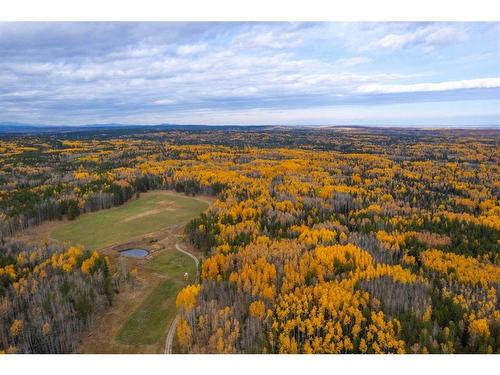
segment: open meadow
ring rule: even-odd
[[[68,222],[56,227],[50,236],[57,240],[83,246],[87,249],[98,249],[121,243],[138,236],[154,232],[169,226],[182,224],[201,213],[209,205],[204,201],[161,192],[150,192],[121,206],[84,215],[73,221]]]
[[[126,288],[118,295],[112,307],[96,321],[91,330],[91,335],[85,339],[78,352],[91,353],[163,353],[165,333],[176,315],[175,300],[178,292],[185,286],[195,281],[197,272],[195,262],[187,255],[176,250],[175,246],[186,220],[197,216],[208,206],[207,202],[198,198],[186,197],[171,192],[155,191],[142,195],[137,199],[115,208],[85,215],[72,222],[67,223],[55,228],[54,233],[64,233],[71,238],[78,238],[74,243],[93,248],[103,249],[116,263],[120,262],[137,274],[137,279],[132,287]],[[133,246],[149,250],[149,255],[144,259],[130,258],[118,255],[120,250]],[[111,228],[113,232],[109,233],[107,228]]]
[[[169,249],[145,263],[145,271],[152,272],[165,279],[159,282],[157,286],[152,290],[140,306],[130,315],[128,319],[120,329],[116,337],[119,343],[130,345],[149,345],[157,343],[160,338],[164,335],[165,329],[172,321],[176,313],[175,302],[175,298],[180,290],[189,283],[195,282],[196,276],[196,267],[194,261],[188,256],[173,249]],[[187,279],[183,278],[186,271],[189,275]]]

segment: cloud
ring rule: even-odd
[[[0,121],[63,121],[74,122],[139,121],[142,115],[145,120],[163,122],[162,118],[190,118],[189,122],[205,122],[211,112],[219,122],[225,112],[233,118],[243,118],[236,113],[251,113],[265,121],[265,113],[294,111],[289,114],[312,113],[307,109],[349,105],[363,107],[398,102],[477,100],[490,99],[497,78],[477,78],[500,76],[498,66],[493,63],[500,52],[494,33],[482,32],[493,29],[491,25],[474,24],[328,23],[77,23],[0,24]],[[467,30],[468,39],[464,39],[460,51],[440,50],[440,58],[408,47],[415,46],[424,49],[453,43],[456,38],[455,30]],[[465,53],[471,57],[490,56],[475,60],[474,64],[456,64]],[[373,45],[382,41],[385,46],[359,53],[360,47]],[[458,93],[459,89],[474,90],[473,94]],[[430,74],[437,83],[426,83]]]
[[[176,101],[171,99],[159,99],[154,101],[153,104],[160,105],[168,105],[176,103]]]
[[[177,53],[180,55],[188,55],[197,53],[205,51],[207,49],[207,45],[205,44],[192,44],[188,45],[183,45],[179,47],[178,46]]]
[[[358,57],[343,58],[336,60],[336,64],[346,67],[349,67],[367,63],[371,62],[372,60],[371,58],[364,56],[356,56]]]
[[[150,113],[149,117],[139,116],[130,117],[131,123],[148,123],[157,124],[161,122],[184,124],[191,124],[196,123],[217,125],[232,124],[253,125],[257,124],[268,125],[280,125],[284,124],[299,125],[401,125],[419,126],[468,125],[468,124],[477,126],[497,124],[500,116],[500,101],[496,100],[473,102],[466,101],[460,102],[393,103],[376,106],[369,105],[312,106],[305,108],[290,108],[285,111],[281,109],[260,107],[245,109],[217,108],[208,108],[170,113],[166,116],[158,113]],[[115,118],[111,121],[119,121],[119,118]],[[410,120],[409,116],[410,112],[412,116]]]
[[[237,34],[232,41],[232,45],[240,49],[260,48],[259,47],[275,49],[283,49],[299,47],[303,44],[303,30],[295,24],[277,24],[273,25],[259,25],[252,27],[247,31]]]
[[[381,38],[361,48],[361,49],[366,51],[378,49],[379,48],[396,50],[408,47],[417,46],[422,46],[425,51],[430,51],[437,46],[449,44],[466,40],[467,35],[463,28],[461,27],[446,25],[430,25],[428,26],[420,26],[415,29],[397,33],[389,33]]]
[[[445,91],[453,90],[476,89],[500,88],[500,77],[493,77],[491,78],[486,78],[466,80],[451,81],[436,83],[428,83],[406,84],[391,85],[372,83],[360,86],[356,90],[356,92],[364,94],[384,94],[422,92]]]

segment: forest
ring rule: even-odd
[[[207,195],[216,198],[208,209],[184,227],[184,240],[203,253],[198,283],[185,287],[176,297],[179,320],[176,330],[176,346],[178,353],[500,353],[500,132],[496,130],[431,130],[364,128],[292,128],[179,129],[118,132],[97,130],[57,133],[0,135],[0,351],[7,353],[72,353],[94,317],[112,306],[114,296],[127,279],[109,259],[93,249],[22,241],[22,232],[48,221],[73,220],[80,215],[120,205],[147,190],[174,190],[190,196]]]

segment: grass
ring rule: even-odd
[[[117,334],[116,338],[120,343],[128,345],[150,345],[156,343],[162,337],[176,313],[175,300],[177,294],[184,285],[194,282],[195,278],[196,268],[193,260],[186,255],[171,249],[153,258],[146,263],[146,268],[152,272],[167,276],[168,280],[160,282],[139,307],[128,319],[120,329]],[[188,281],[184,280],[184,272],[188,272],[189,276]]]
[[[167,275],[171,278],[180,279],[184,280],[184,273],[188,272],[190,281],[194,283],[196,268],[194,262],[190,257],[175,250],[170,250],[153,258],[146,263],[146,268],[154,272]]]
[[[175,305],[175,297],[179,289],[177,284],[169,280],[160,283],[151,293],[142,304],[130,317],[119,330],[117,336],[117,340],[121,343],[131,345],[148,345],[156,343],[162,336],[169,322],[174,318],[176,310]]]
[[[122,206],[83,215],[75,220],[56,227],[51,234],[54,239],[64,241],[83,246],[88,249],[96,249],[106,247],[118,242],[124,242],[133,237],[156,231],[173,224],[182,224],[201,213],[208,207],[208,203],[186,197],[175,196],[162,193],[148,193],[135,200],[129,202]]]
[[[114,244],[123,243],[135,237],[154,232],[174,224],[182,225],[192,218],[197,216],[208,207],[208,203],[188,197],[172,195],[161,192],[152,192],[142,195],[139,199],[128,202],[122,206],[83,215],[74,221],[61,224],[55,227],[51,234],[54,239],[69,242],[76,245],[82,245],[88,249],[100,249]],[[118,343],[133,346],[140,351],[144,350],[144,346],[157,344],[176,315],[175,300],[177,294],[186,284],[195,282],[196,276],[196,267],[194,261],[188,256],[173,249],[165,249],[152,258],[141,263],[140,267],[149,279],[156,280],[146,297],[130,316],[124,316],[124,322],[114,337]],[[183,279],[186,271],[189,275],[189,280]]]

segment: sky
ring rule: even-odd
[[[109,123],[138,124],[176,123],[181,124],[342,125],[479,126],[500,124],[500,23],[174,23],[88,23],[0,23],[0,122],[13,122],[66,125]]]

